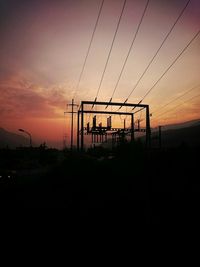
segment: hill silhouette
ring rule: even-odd
[[[200,122],[199,118],[198,120],[189,121],[182,123],[169,125],[162,127],[163,136],[163,144],[167,147],[176,146],[181,144],[182,143],[186,143],[189,145],[196,146],[194,145],[199,145]],[[11,132],[8,131],[2,128],[0,128],[0,148],[4,148],[8,147],[13,149],[14,148],[21,146],[28,146],[29,144],[29,139],[26,137],[22,135]],[[62,146],[62,141],[52,141],[48,144],[52,147],[55,147],[60,149]],[[152,144],[156,143],[155,138],[156,138],[158,134],[156,129],[152,129]],[[106,148],[108,148],[112,146],[109,142],[102,145]],[[142,137],[141,136],[141,140],[144,140],[146,138]]]
[[[188,122],[183,124],[166,126],[162,127],[162,143],[163,147],[176,147],[181,145],[182,144],[195,147],[200,145],[200,137],[199,139],[200,133],[200,121],[197,121],[193,122]],[[152,146],[156,145],[156,136],[157,138],[159,132],[155,131],[153,132],[152,133]]]
[[[200,119],[196,119],[196,120],[185,121],[185,122],[173,124],[169,124],[164,126],[166,130],[177,129],[185,128],[190,127],[191,127],[195,126],[200,125]]]
[[[15,148],[21,146],[25,146],[29,145],[29,139],[19,134],[13,133],[6,130],[2,128],[0,128],[0,148],[4,148],[8,147],[11,148]]]
[[[196,125],[194,126],[186,127],[184,128],[171,130],[163,131],[163,145],[170,146],[176,146],[182,144],[180,143],[184,143],[190,146],[196,146],[200,145],[200,137],[199,139],[200,133],[200,125]]]

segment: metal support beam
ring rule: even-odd
[[[77,118],[77,149],[79,152],[79,138],[80,124],[79,126],[80,122],[80,111],[78,111]]]
[[[132,114],[131,117],[131,141],[134,141],[134,114]]]
[[[83,151],[84,143],[84,105],[82,101],[81,108],[81,151]]]
[[[106,102],[82,101],[81,104],[80,108],[78,112],[77,141],[77,149],[81,149],[82,152],[84,148],[84,129],[88,129],[84,127],[84,113],[95,114],[123,115],[127,115],[131,116],[131,128],[129,133],[131,134],[131,141],[133,141],[135,136],[134,137],[134,132],[138,130],[134,128],[134,114],[144,109],[146,109],[146,129],[144,129],[144,132],[146,132],[146,147],[150,147],[151,143],[151,133],[150,122],[149,105],[139,103],[137,104],[126,103]],[[84,105],[95,105],[116,106],[121,107],[119,106],[132,107],[140,107],[141,109],[135,112],[130,112],[108,111],[102,110],[95,111],[90,109],[86,110],[86,106]],[[92,135],[92,142],[99,142],[97,141],[103,142],[104,138],[101,132],[100,133],[92,133],[91,131]],[[116,142],[117,134],[118,133],[113,133],[112,136],[112,140]],[[105,139],[106,141],[107,139],[107,134],[106,132]],[[105,126],[101,128],[104,130]],[[80,134],[81,136],[81,142],[80,139]],[[97,128],[99,127],[95,127],[95,129]],[[80,145],[79,143],[80,140]]]
[[[111,111],[98,111],[84,110],[84,113],[95,114],[103,114],[118,115],[131,115],[134,114],[129,112],[125,112]]]
[[[72,108],[72,112],[71,117],[72,115],[71,122],[71,152],[73,149],[73,120],[74,106],[74,99],[72,99],[72,105],[71,103]]]
[[[149,148],[151,147],[151,136],[150,121],[149,106],[147,106],[146,109],[146,147]]]
[[[122,102],[124,103],[110,102],[112,103],[106,102],[102,102],[86,101],[82,101],[82,104],[85,105],[103,105],[108,106],[106,105],[111,106],[120,106],[135,107],[141,107],[139,108],[143,107],[145,108],[149,105],[143,104],[138,104],[126,103]]]

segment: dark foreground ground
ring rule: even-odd
[[[106,151],[102,149],[93,150],[83,154],[74,152],[41,149],[0,150],[1,161],[0,166],[0,207],[8,209],[29,208],[65,208],[68,216],[74,215],[91,216],[97,215],[104,216],[111,216],[115,215],[124,216],[130,216],[140,223],[155,224],[185,222],[199,223],[200,186],[199,169],[199,159],[200,147],[190,148],[184,145],[171,149],[157,150],[159,149],[145,150],[140,143],[129,145],[122,145],[113,152]]]

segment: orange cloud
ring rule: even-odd
[[[12,75],[9,77],[7,77],[0,81],[0,87],[1,92],[0,97],[0,104],[1,106],[0,111],[1,117],[6,119],[10,118],[14,119],[25,118],[58,118],[64,110],[66,104],[68,100],[63,89],[55,87],[46,87],[31,83],[17,75]]]

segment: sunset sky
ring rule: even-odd
[[[77,88],[77,83],[80,75],[102,0],[0,0],[0,123],[0,127],[16,133],[18,128],[23,128],[32,133],[33,139],[42,141],[62,143],[63,135],[66,131],[69,138],[69,117],[63,115],[67,105],[76,94],[75,101],[78,105],[81,100],[94,100],[96,95],[124,1],[120,0],[105,0],[102,9],[81,80]],[[168,72],[162,78],[145,99],[143,103],[150,105],[150,112],[152,112],[152,127],[162,124],[176,123],[200,118],[200,35],[198,35]],[[124,102],[184,7],[189,0],[150,0],[148,6],[112,101],[119,101]],[[200,0],[191,0],[186,9],[151,65],[127,102],[138,103],[200,29]],[[146,4],[147,0],[127,0],[101,87],[98,96],[98,100],[109,101],[140,20]],[[177,101],[172,101],[182,95]],[[171,100],[172,104],[167,105]],[[190,89],[195,88],[187,93]]]

